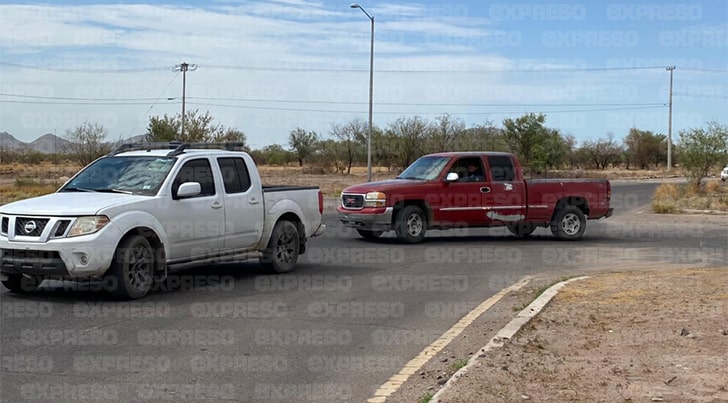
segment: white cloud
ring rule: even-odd
[[[359,10],[351,10],[347,1],[333,6],[329,2],[298,0],[272,1],[220,1],[201,7],[130,4],[88,5],[81,7],[42,5],[0,5],[0,52],[3,62],[46,67],[42,70],[3,68],[0,92],[8,94],[105,99],[144,99],[113,106],[100,101],[83,105],[0,103],[1,128],[26,141],[55,129],[59,134],[83,121],[97,119],[116,135],[134,135],[144,131],[149,115],[174,114],[180,112],[181,78],[169,69],[183,61],[200,65],[197,71],[187,73],[188,108],[208,109],[220,124],[241,128],[254,146],[286,142],[289,130],[299,126],[327,135],[331,123],[367,115],[370,25]],[[449,112],[473,122],[536,108],[522,105],[575,100],[585,103],[613,97],[659,99],[651,88],[664,77],[615,75],[613,81],[595,83],[593,76],[583,72],[547,75],[495,73],[523,69],[586,67],[585,59],[517,59],[515,50],[498,41],[515,40],[483,18],[469,16],[466,8],[409,4],[378,4],[368,10],[376,17],[375,72],[375,123],[382,127],[402,114],[434,115]],[[609,89],[625,87],[622,93],[604,93]],[[579,129],[590,123],[581,119],[574,128]],[[441,73],[414,73],[425,69]],[[21,100],[1,96],[0,100]]]

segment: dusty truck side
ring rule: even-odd
[[[356,229],[365,240],[377,238],[387,231],[394,231],[399,240],[406,243],[417,243],[423,240],[427,230],[469,227],[507,227],[515,236],[526,237],[539,227],[548,227],[557,238],[564,240],[578,240],[585,234],[586,220],[611,217],[613,210],[610,206],[611,184],[607,179],[550,179],[524,180],[519,160],[513,154],[496,152],[451,152],[426,155],[418,159],[394,179],[351,186],[341,192],[341,205],[337,208],[341,224]],[[472,175],[472,169],[480,174]]]
[[[0,206],[0,278],[4,286],[14,292],[32,291],[46,278],[83,278],[106,277],[113,295],[128,299],[140,298],[147,294],[154,281],[163,280],[171,270],[223,261],[234,261],[256,258],[271,272],[281,273],[293,270],[299,255],[305,252],[307,239],[323,234],[323,198],[319,187],[272,186],[264,187],[254,161],[247,153],[234,150],[235,144],[127,144],[83,168],[54,193]]]

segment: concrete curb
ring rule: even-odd
[[[516,333],[534,317],[543,310],[551,300],[563,287],[572,282],[588,278],[590,276],[582,276],[560,282],[550,287],[539,296],[503,328],[497,332],[495,336],[483,347],[469,359],[468,364],[456,372],[436,394],[431,398],[430,403],[439,403],[444,393],[456,387],[457,380],[468,372],[472,368],[479,363],[480,359],[485,357],[487,352],[495,348],[503,346],[506,341],[511,339]]]

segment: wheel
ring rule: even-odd
[[[300,240],[297,226],[293,223],[289,221],[279,221],[275,226],[272,232],[267,248],[263,251],[263,255],[260,259],[261,265],[268,271],[276,273],[286,273],[293,270],[298,259],[300,244]]]
[[[551,231],[556,237],[562,240],[578,240],[583,236],[586,226],[586,220],[582,211],[578,207],[567,205],[560,208],[556,214],[554,221],[551,224]]]
[[[7,274],[7,279],[2,281],[3,286],[10,291],[14,293],[29,293],[35,291],[38,287],[42,281],[42,279],[36,276],[32,276],[15,273],[10,273],[12,274]]]
[[[394,227],[397,238],[401,241],[407,243],[419,243],[424,239],[426,231],[426,223],[427,223],[424,212],[418,206],[410,205],[401,209],[397,215],[395,220]]]
[[[144,297],[149,291],[153,283],[153,274],[155,262],[155,254],[151,245],[147,239],[140,235],[133,235],[123,240],[117,249],[115,254],[115,258],[110,268],[109,275],[114,279],[113,286],[110,291],[116,297],[122,299],[138,299]]]
[[[366,240],[373,240],[379,238],[383,233],[383,231],[377,231],[369,230],[357,229],[358,234]]]
[[[517,223],[511,223],[507,224],[508,230],[515,236],[521,238],[527,237],[535,231],[536,227],[533,223],[525,222],[519,222]]]

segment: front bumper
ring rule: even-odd
[[[388,231],[392,229],[392,223],[393,207],[388,207],[382,210],[381,208],[377,209],[347,210],[342,207],[338,208],[340,222],[347,227],[376,231]]]
[[[111,223],[100,231],[94,234],[69,238],[57,238],[43,242],[16,237],[11,240],[5,236],[0,236],[0,272],[8,274],[17,273],[40,276],[77,278],[92,277],[103,275],[109,268],[114,257],[116,247],[123,234]]]

